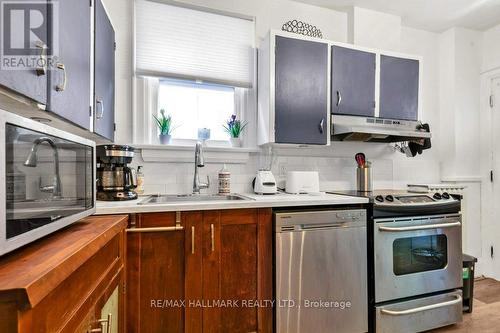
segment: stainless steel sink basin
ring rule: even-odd
[[[210,195],[186,194],[184,195],[153,195],[146,198],[137,204],[139,205],[152,204],[160,204],[180,202],[192,202],[215,201],[236,201],[253,200],[253,199],[240,195],[235,194],[227,195]]]

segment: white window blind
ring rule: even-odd
[[[177,6],[164,3],[145,0],[136,0],[136,74],[141,75],[149,75],[180,78],[206,81],[241,87],[251,87],[253,74],[255,29],[253,20]]]

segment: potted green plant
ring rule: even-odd
[[[162,145],[163,144],[170,144],[171,142],[171,134],[175,128],[173,127],[172,126],[172,117],[169,115],[165,115],[165,110],[161,108],[160,112],[160,116],[153,115],[153,116],[160,131],[159,135],[159,139]]]
[[[241,135],[248,124],[247,122],[243,122],[240,120],[236,120],[236,115],[232,115],[225,125],[223,125],[224,128],[229,135],[231,144],[234,147],[241,147],[241,140],[240,135]]]

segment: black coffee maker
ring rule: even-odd
[[[97,170],[97,200],[110,201],[115,201],[132,200],[137,198],[137,194],[134,190],[137,186],[136,170],[127,166],[131,163],[134,155],[134,148],[126,145],[121,145],[107,144],[96,146]]]

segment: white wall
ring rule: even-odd
[[[354,44],[368,47],[384,49],[384,50],[399,51],[401,46],[402,37],[401,30],[401,17],[398,16],[358,7],[353,7],[348,10],[349,19],[348,26],[348,41]]]
[[[482,60],[481,71],[484,72],[500,67],[500,24],[486,31],[482,35]]]
[[[187,3],[252,16],[256,18],[256,33],[259,40],[272,28],[279,29],[287,20],[298,19],[315,25],[322,30],[324,38],[343,42],[347,41],[348,26],[354,27],[355,41],[361,45],[395,50],[424,56],[424,99],[424,121],[429,122],[432,128],[437,128],[439,124],[438,106],[435,87],[438,80],[436,72],[437,54],[436,50],[437,36],[432,33],[401,27],[399,17],[358,8],[353,11],[351,17],[356,21],[348,23],[348,14],[346,13],[286,0],[258,0],[254,1],[238,0],[182,0]],[[353,155],[359,151],[364,151],[370,159],[374,160],[376,186],[380,188],[403,187],[409,182],[438,182],[440,178],[438,152],[434,149],[427,151],[422,155],[410,159],[399,153],[394,152],[390,146],[385,144],[335,143],[319,152],[312,150],[289,150],[277,152],[283,157],[280,163],[289,159],[291,164],[299,169],[321,169],[326,181],[331,179],[330,186],[354,187],[354,164]],[[132,1],[112,0],[104,0],[117,34],[117,88],[116,92],[117,110],[117,129],[116,142],[121,143],[131,143],[134,121],[132,117],[131,98],[133,92],[132,85],[132,16],[133,10]],[[146,177],[146,186],[151,186],[151,190],[164,189],[170,192],[188,190],[191,180],[192,166],[172,163],[155,166],[146,166],[145,171],[153,170],[151,178]],[[242,184],[237,190],[248,189],[248,180],[259,165],[258,156],[253,156],[246,167],[232,166],[238,183]],[[327,161],[315,159],[301,158],[308,154],[325,157]],[[159,174],[179,174],[174,183],[171,176],[162,178]],[[215,165],[206,171],[214,173],[221,166]],[[376,29],[370,28],[374,23],[378,23]]]

